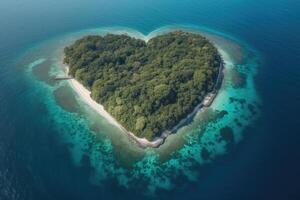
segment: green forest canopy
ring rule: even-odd
[[[145,137],[150,140],[159,135],[164,131],[173,127],[182,119],[186,117],[194,108],[198,104],[202,101],[206,94],[212,90],[216,81],[221,60],[217,50],[207,39],[200,35],[181,31],[177,31],[154,37],[147,42],[140,39],[136,39],[126,35],[120,35],[108,34],[104,36],[87,36],[80,39],[70,46],[65,48],[65,57],[64,62],[69,65],[69,73],[79,81],[86,87],[91,90],[91,95],[93,99],[103,105],[108,112],[113,116],[128,130],[140,137]]]

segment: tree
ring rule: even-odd
[[[221,60],[217,50],[208,40],[200,35],[180,31],[176,31],[152,38],[148,42],[130,37],[126,35],[116,35],[110,34],[103,36],[87,36],[80,39],[70,46],[65,48],[65,57],[64,62],[69,65],[70,75],[73,76],[85,86],[91,90],[92,98],[103,105],[107,111],[111,113],[126,129],[134,133],[138,136],[152,139],[167,129],[171,129],[175,125],[183,118],[192,111],[195,106],[202,101],[205,95],[213,89],[219,69]]]

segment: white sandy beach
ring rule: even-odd
[[[136,136],[132,133],[126,130],[122,125],[118,123],[116,119],[111,116],[104,108],[103,106],[95,101],[91,98],[91,92],[87,89],[75,79],[70,79],[68,80],[72,88],[75,90],[82,100],[99,114],[105,118],[110,123],[115,126],[119,128],[123,131],[127,133],[129,137],[133,139],[138,145],[144,148],[149,147],[157,147],[163,143],[164,139],[165,138],[158,138],[152,141],[150,141],[145,138],[140,138]]]

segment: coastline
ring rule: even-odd
[[[117,127],[123,131],[141,147],[143,148],[152,147],[154,148],[160,146],[164,141],[164,139],[160,138],[155,139],[152,141],[150,141],[145,138],[140,138],[136,136],[131,132],[127,131],[122,125],[118,123],[116,119],[107,112],[102,105],[93,100],[90,95],[92,93],[87,89],[80,83],[75,79],[73,78],[67,80],[70,85],[73,89],[80,97],[83,101],[93,109],[99,114],[108,120],[108,122]],[[68,75],[68,68],[69,67],[64,64],[66,71],[66,75]]]
[[[136,143],[142,148],[157,148],[164,143],[168,136],[175,132],[182,127],[188,122],[193,119],[196,114],[204,107],[209,107],[215,99],[222,84],[224,75],[224,67],[225,63],[224,62],[221,54],[219,48],[215,47],[218,49],[220,55],[221,61],[218,76],[214,87],[212,91],[208,93],[200,103],[195,107],[191,113],[190,113],[184,118],[176,125],[170,130],[165,130],[160,136],[155,138],[151,141],[147,140],[146,138],[142,138],[138,137],[132,132],[126,130],[110,113],[105,110],[104,106],[93,100],[91,96],[91,92],[86,88],[78,81],[74,78],[70,77],[68,72],[69,68],[63,61],[63,56],[61,62],[64,67],[68,82],[72,88],[80,97],[83,101],[99,114],[108,120],[109,123],[115,126],[127,134],[127,135],[132,141]],[[144,40],[149,40],[149,37]]]
[[[79,95],[82,100],[99,114],[108,120],[108,122],[117,127],[124,132],[135,142],[142,148],[148,148],[146,147],[156,148],[163,144],[166,138],[171,134],[176,131],[183,126],[197,114],[203,107],[207,107],[211,105],[215,98],[221,85],[223,77],[223,73],[224,65],[223,61],[222,61],[214,90],[211,93],[207,94],[203,101],[198,104],[194,109],[187,117],[183,119],[174,127],[173,127],[171,131],[167,130],[162,133],[160,137],[156,137],[153,141],[150,141],[145,138],[138,137],[131,132],[126,130],[110,113],[105,110],[104,106],[98,103],[90,97],[91,92],[80,83],[80,82],[73,78],[67,80],[70,85],[75,92]],[[205,98],[211,95],[212,93],[213,95],[209,101],[208,105],[205,104]],[[66,71],[66,75],[68,76],[68,66],[63,63]]]

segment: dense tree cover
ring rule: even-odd
[[[147,43],[143,40],[132,38],[126,35],[118,35],[108,34],[104,36],[87,36],[78,40],[72,45],[65,48],[65,57],[64,62],[68,64],[70,68],[70,75],[74,77],[91,90],[92,98],[104,106],[106,110],[112,114],[125,128],[140,137],[145,137],[151,139],[160,134],[165,130],[173,127],[183,118],[192,111],[194,107],[202,101],[205,95],[213,89],[220,65],[221,60],[217,50],[208,40],[200,35],[180,31],[176,31],[152,38]]]

